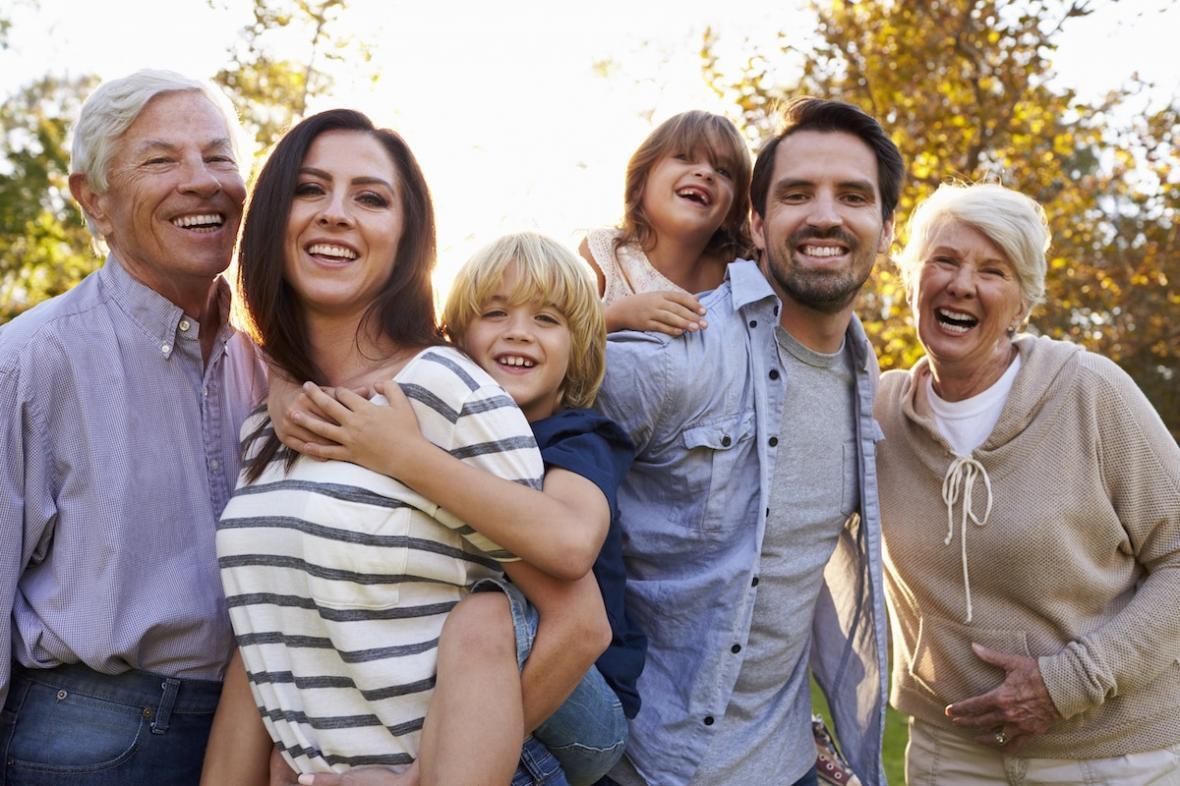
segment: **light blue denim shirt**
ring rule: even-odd
[[[725,284],[702,296],[709,328],[677,338],[655,333],[612,333],[607,346],[607,375],[596,407],[623,426],[637,445],[637,458],[618,495],[628,576],[627,603],[649,640],[648,663],[639,681],[642,709],[632,723],[627,755],[649,783],[670,786],[688,783],[697,769],[729,701],[738,676],[753,610],[777,444],[792,437],[779,434],[785,383],[774,336],[781,304],[754,262],[742,260],[730,264]],[[855,317],[846,335],[855,357],[861,512],[847,524],[824,575],[813,627],[812,670],[828,697],[843,750],[866,786],[886,783],[880,759],[886,685],[885,620],[874,446],[882,434],[871,413],[878,371],[876,359]]]

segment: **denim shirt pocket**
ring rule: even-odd
[[[729,532],[735,524],[749,520],[742,513],[743,507],[751,502],[758,505],[759,481],[755,462],[753,467],[745,465],[754,449],[755,419],[752,412],[714,420],[684,429],[682,436],[684,447],[702,457],[696,465],[700,470],[693,492],[705,495],[700,504],[692,508],[699,512],[698,525],[703,533],[713,535]]]

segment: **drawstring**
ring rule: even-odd
[[[956,457],[949,467],[944,478],[942,489],[942,497],[947,507],[948,527],[944,545],[949,545],[953,538],[953,507],[962,495],[961,538],[961,557],[966,600],[966,623],[972,622],[972,605],[969,580],[966,540],[968,516],[977,527],[983,527],[987,522],[992,506],[992,494],[989,477],[982,464],[970,457]],[[974,514],[972,494],[976,476],[982,477],[987,493],[987,502],[982,519]]]

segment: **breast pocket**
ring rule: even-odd
[[[400,587],[405,580],[408,552],[407,524],[410,514],[405,508],[384,507],[336,499],[319,501],[318,525],[303,533],[304,560],[307,566],[308,588],[317,605],[338,610],[353,609],[386,609],[398,605]]]
[[[754,449],[754,417],[751,412],[741,415],[696,425],[683,431],[683,443],[693,457],[691,468],[697,477],[689,487],[701,496],[700,504],[693,509],[699,511],[698,526],[706,534],[728,533],[734,523],[745,520],[743,512],[747,504],[756,504],[759,487],[756,463],[749,463],[750,451]]]

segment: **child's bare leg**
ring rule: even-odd
[[[524,735],[519,671],[513,623],[506,598],[501,592],[482,592],[468,596],[450,612],[440,637],[436,686],[423,729],[419,754],[421,786],[474,786],[491,783],[509,783],[517,767]]]

